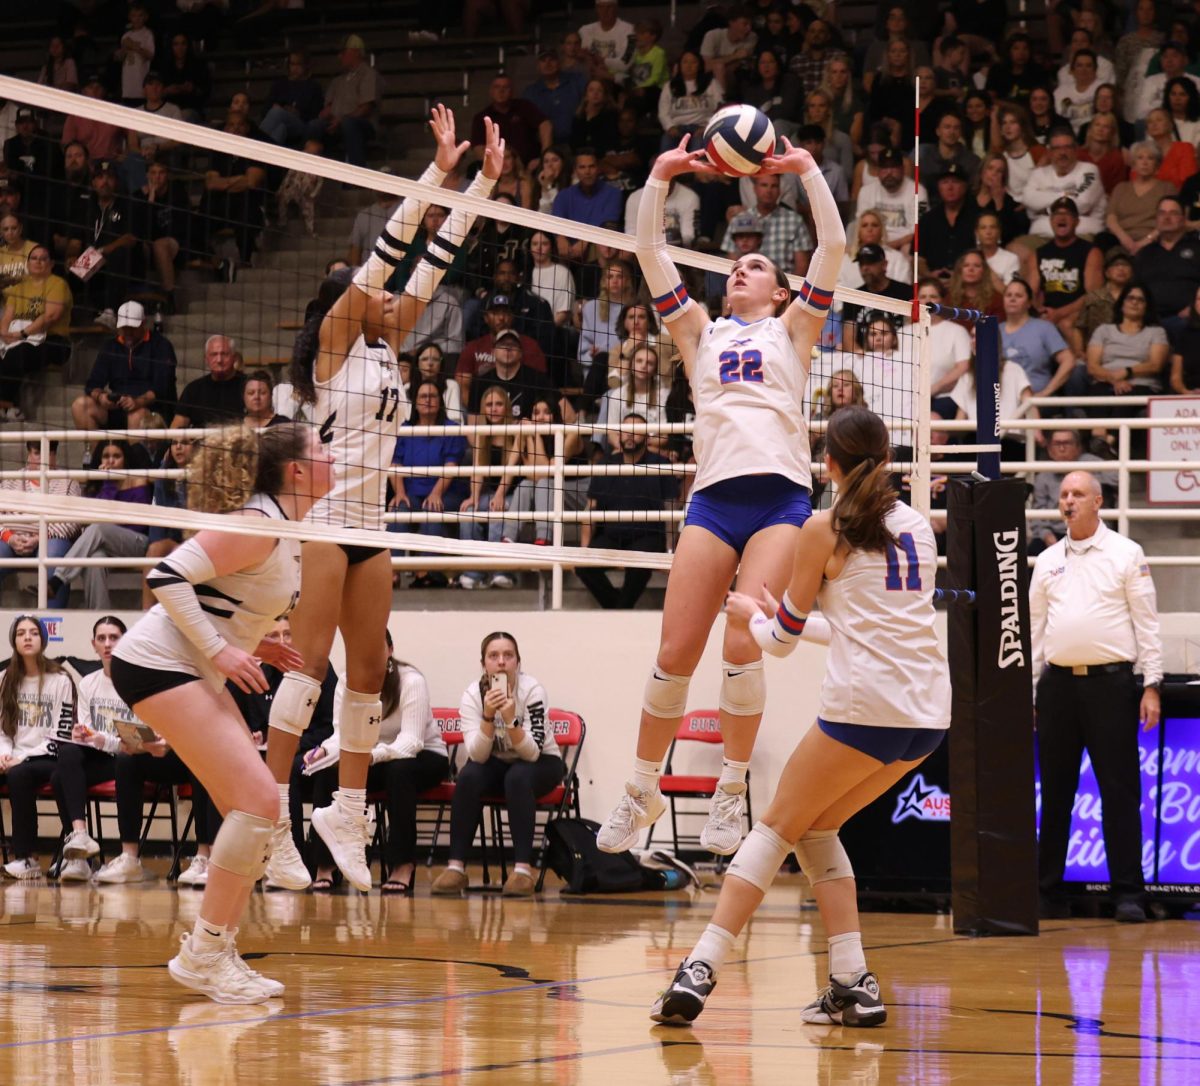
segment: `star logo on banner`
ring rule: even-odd
[[[897,806],[891,820],[893,824],[897,824],[909,818],[915,818],[922,821],[948,821],[950,816],[950,796],[936,785],[929,785],[919,772],[912,777],[908,786],[897,798]]]

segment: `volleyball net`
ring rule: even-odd
[[[193,440],[212,440],[211,427],[283,417],[321,423],[288,372],[295,345],[308,317],[329,303],[328,269],[366,258],[399,197],[416,196],[429,206],[408,256],[396,266],[388,288],[399,292],[428,241],[457,207],[477,216],[427,308],[411,326],[390,330],[408,386],[381,409],[408,415],[390,472],[384,532],[366,533],[309,524],[286,527],[285,534],[393,548],[397,568],[551,568],[556,603],[566,566],[663,567],[690,490],[692,405],[673,344],[653,309],[633,257],[631,181],[615,159],[597,163],[616,193],[607,229],[517,206],[501,193],[486,201],[467,191],[467,171],[437,189],[412,180],[433,156],[433,138],[418,132],[390,172],[356,167],[268,140],[253,118],[232,111],[223,131],[0,76],[0,96],[19,104],[18,130],[28,150],[0,183],[5,309],[0,380],[0,462],[8,527],[49,539],[55,523],[135,525],[178,532],[229,523],[185,508],[180,492]],[[806,406],[812,434],[815,496],[829,504],[820,463],[824,420],[845,403],[867,403],[892,431],[896,473],[917,507],[928,509],[929,451],[927,317],[914,324],[912,302],[839,287],[833,312],[812,355]],[[692,298],[721,316],[730,258],[720,249],[729,209],[756,199],[752,184],[713,177],[682,180],[666,211],[669,251]],[[498,189],[546,196],[518,161]],[[130,481],[159,492],[130,515]],[[120,153],[96,159],[86,149],[106,134]],[[153,558],[107,556],[84,561],[145,567]],[[16,552],[0,566],[45,566]],[[796,239],[802,248],[816,243],[800,217]],[[459,112],[459,138],[470,135],[470,119]],[[126,439],[120,463],[108,445]],[[754,244],[729,241],[733,256]]]

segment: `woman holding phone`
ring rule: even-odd
[[[565,768],[549,720],[549,702],[541,682],[523,671],[517,641],[510,633],[494,632],[485,637],[481,647],[482,676],[466,688],[459,705],[467,762],[459,771],[451,807],[450,854],[448,866],[431,885],[434,895],[458,895],[469,885],[464,862],[480,821],[483,795],[504,792],[515,857],[514,869],[503,886],[504,896],[530,896],[534,893],[533,846],[537,798],[550,792],[562,782]]]

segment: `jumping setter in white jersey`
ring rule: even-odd
[[[830,644],[817,723],[802,738],[785,767],[771,805],[738,850],[728,870],[713,919],[652,1010],[652,1019],[668,1024],[687,1025],[699,1015],[739,932],[757,909],[784,859],[793,851],[811,883],[829,940],[829,985],[800,1013],[803,1022],[861,1027],[882,1024],[887,1016],[875,975],[867,970],[861,939],[853,869],[837,834],[842,824],[910,772],[938,747],[951,720],[951,692],[947,663],[936,636],[932,603],[937,555],[933,532],[924,517],[897,501],[888,475],[889,435],[881,419],[863,406],[850,406],[833,414],[827,433],[826,466],[839,491],[833,509],[812,517],[800,532],[790,584],[781,600],[731,593],[725,606],[728,617],[773,655],[787,655],[801,636]],[[815,600],[821,603],[821,615],[807,615]]]
[[[242,535],[204,530],[180,546],[148,573],[147,584],[159,602],[117,643],[110,672],[116,692],[133,713],[167,741],[205,787],[225,819],[212,845],[209,876],[195,926],[168,967],[173,979],[222,1003],[260,1003],[282,994],[283,984],[258,975],[236,954],[236,928],[256,881],[263,874],[280,808],[276,786],[225,683],[228,678],[248,693],[268,690],[259,658],[282,669],[298,664],[298,655],[266,636],[295,603],[300,591],[300,543],[267,535]],[[202,447],[189,466],[189,504],[204,511],[225,513],[234,524],[237,518],[300,521],[330,489],[334,474],[332,457],[312,426],[290,423],[261,430],[237,429]]]
[[[713,322],[688,296],[664,246],[663,211],[671,178],[706,164],[702,151],[684,151],[686,141],[656,159],[639,211],[637,255],[658,310],[680,352],[692,388],[696,412],[694,444],[697,468],[691,502],[669,575],[658,656],[645,690],[634,770],[619,803],[597,835],[600,849],[616,853],[629,848],[666,807],[659,789],[663,760],[685,710],[689,683],[731,582],[782,591],[789,575],[798,534],[811,513],[810,453],[803,402],[811,351],[827,314],[845,246],[845,235],[835,200],[811,155],[784,142],[784,153],[764,160],[762,173],[798,173],[808,196],[819,237],[805,283],[793,301],[785,273],[759,252],[738,259],[726,287],[732,315]],[[765,703],[761,651],[746,629],[729,625],[724,635],[720,716],[726,759],[700,841],[715,854],[731,855],[741,841],[747,770]]]
[[[400,428],[409,411],[393,345],[412,329],[469,232],[475,215],[455,208],[418,262],[400,296],[390,295],[384,286],[410,245],[428,205],[406,197],[383,230],[372,253],[315,328],[306,329],[297,340],[292,382],[312,405],[311,416],[339,462],[338,483],[309,516],[310,522],[345,528],[382,528],[387,472]],[[293,643],[305,662],[285,675],[270,708],[267,763],[279,788],[282,807],[266,877],[274,886],[303,890],[312,880],[293,842],[288,811],[288,783],[300,737],[312,719],[336,630],[341,629],[346,651],[344,691],[337,723],[340,736],[339,789],[331,806],[314,810],[312,822],[351,886],[369,891],[372,879],[367,863],[366,777],[382,720],[380,693],[388,660],[384,641],[393,594],[389,550],[312,541],[303,545],[303,594],[291,620]],[[439,105],[431,114],[438,155],[420,180],[439,186],[470,143],[456,143],[453,113]],[[490,120],[485,120],[487,139],[483,167],[467,192],[486,199],[502,167],[504,142]]]

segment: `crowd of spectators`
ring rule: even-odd
[[[1050,13],[1043,41],[1009,26],[996,3],[956,5],[933,14],[906,4],[881,5],[873,32],[847,33],[825,4],[710,4],[668,44],[655,18],[624,19],[616,0],[598,0],[594,20],[535,51],[521,81],[508,68],[492,77],[484,106],[459,125],[478,147],[486,116],[498,124],[508,146],[495,201],[562,219],[562,231],[528,229],[503,212],[479,220],[424,315],[402,344],[413,423],[560,419],[595,423],[593,435],[568,453],[578,463],[638,453],[638,462],[665,464],[657,507],[670,511],[687,498],[688,441],[624,429],[687,421],[693,408],[680,364],[626,252],[577,238],[572,223],[631,232],[653,155],[696,134],[722,103],[751,102],[817,160],[847,220],[848,245],[841,283],[904,303],[918,278],[923,299],[988,312],[1001,326],[1001,405],[1016,414],[1030,397],[1089,396],[1094,407],[1042,406],[1041,415],[1061,416],[1092,456],[1116,456],[1107,418],[1133,410],[1104,404],[1112,395],[1190,392],[1200,383],[1200,184],[1195,147],[1200,131],[1200,42],[1189,23],[1162,19],[1147,0],[1126,16],[1093,0]],[[157,289],[170,315],[178,266],[199,256],[230,282],[251,258],[272,212],[283,230],[293,205],[313,234],[318,179],[232,155],[206,156],[199,202],[180,185],[184,149],[170,141],[74,116],[54,138],[31,109],[10,110],[0,186],[0,414],[20,420],[19,380],[66,356],[71,312],[82,308],[113,329],[71,414],[81,430],[161,420],[177,427],[235,418],[263,426],[300,410],[265,369],[248,375],[231,340],[217,333],[205,345],[206,374],[177,393],[174,349],[134,287]],[[73,33],[49,42],[42,81],[179,120],[204,121],[212,104],[212,77],[202,46],[222,31],[134,4],[111,56]],[[307,55],[294,50],[262,103],[236,93],[219,123],[232,133],[365,164],[383,91],[360,33],[342,39],[338,74],[325,85],[313,77]],[[422,527],[485,538],[548,541],[545,488],[519,476],[467,483],[403,473],[405,466],[539,466],[541,442],[523,438],[398,443],[391,510],[478,517]],[[792,177],[732,178],[703,169],[673,181],[664,219],[668,243],[728,257],[760,250],[787,272],[804,275],[816,236],[803,192]],[[894,421],[916,416],[911,326],[900,313],[838,302],[823,333],[809,392],[815,418],[836,409],[848,373],[865,403]],[[973,417],[974,345],[964,325],[934,319],[933,409],[944,419]],[[392,212],[396,197],[383,191],[357,214],[344,259],[358,265]],[[689,293],[717,316],[725,307],[723,276],[682,268]],[[398,290],[447,211],[432,206],[390,285]],[[596,501],[585,479],[563,497],[568,511]],[[464,573],[458,582],[468,589],[510,583],[511,577]],[[1020,430],[1003,435],[1006,457],[1026,457]],[[599,488],[600,509],[613,508],[615,488]],[[920,205],[920,253],[914,252],[914,205]],[[920,95],[918,141],[911,104],[914,85]],[[447,178],[447,187],[465,188],[470,170]],[[584,546],[614,533],[585,530]],[[1049,438],[1039,431],[1039,456],[1051,456]],[[170,451],[146,450],[153,465]]]

